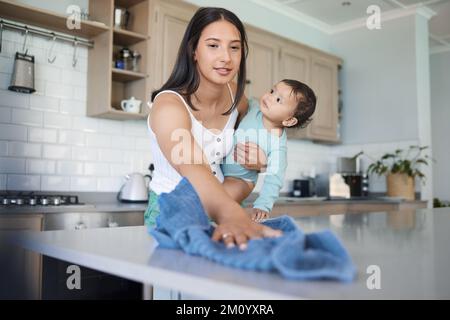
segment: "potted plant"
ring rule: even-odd
[[[429,146],[416,146],[412,145],[406,150],[398,149],[393,153],[387,153],[382,155],[380,159],[375,160],[369,156],[368,157],[374,161],[369,166],[367,170],[367,174],[376,174],[380,176],[386,175],[387,187],[387,195],[393,197],[401,197],[410,200],[415,200],[415,178],[417,178],[424,183],[426,178],[422,171],[420,169],[421,165],[428,165],[429,156],[423,153]],[[354,158],[365,153],[362,150]]]

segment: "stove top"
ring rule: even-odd
[[[33,193],[15,193],[10,194],[6,194],[0,195],[0,207],[13,206],[60,206],[85,205],[79,202],[78,196],[74,195],[43,194],[37,195]]]

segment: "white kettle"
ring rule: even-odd
[[[119,192],[117,196],[117,199],[122,202],[148,202],[148,183],[146,180],[148,177],[150,181],[152,176],[148,175],[143,175],[139,173],[133,173],[125,176],[126,180]]]

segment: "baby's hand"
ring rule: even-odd
[[[259,223],[268,218],[269,218],[269,213],[263,210],[255,208],[253,208],[252,213],[252,220]]]

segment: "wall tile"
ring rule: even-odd
[[[39,144],[30,143],[18,142],[9,142],[8,145],[8,155],[14,157],[35,158],[40,158],[42,153],[42,146]]]
[[[10,91],[2,90],[0,90],[0,106],[12,107],[23,108],[29,108],[29,95],[27,94],[18,93]]]
[[[29,174],[55,174],[56,170],[56,161],[46,160],[26,159],[26,173]]]
[[[107,148],[111,146],[111,140],[109,135],[100,134],[94,133],[86,133],[86,145],[92,147],[100,147]]]
[[[108,176],[110,173],[110,169],[108,164],[101,163],[97,163],[87,162],[84,165],[84,174],[87,175],[104,176]]]
[[[150,152],[150,139],[148,138],[137,138],[135,139],[136,143],[136,150],[146,151]]]
[[[6,156],[8,153],[8,142],[6,141],[0,141],[0,156]]]
[[[97,119],[93,118],[83,117],[73,117],[73,128],[76,128],[77,130],[81,130],[89,132],[97,132],[98,130],[98,123]]]
[[[86,85],[87,81],[87,74],[85,73],[69,70],[71,69],[62,69],[62,81],[61,83],[72,86],[80,86],[82,87]]]
[[[111,172],[111,176],[124,176],[132,172],[132,165],[130,164],[111,164],[110,166]]]
[[[133,150],[135,149],[136,142],[136,138],[134,137],[120,136],[111,136],[112,146],[118,149]]]
[[[87,99],[87,90],[85,86],[81,87],[82,86],[73,86],[73,99],[85,102]]]
[[[35,126],[42,126],[43,122],[43,115],[41,111],[37,111],[18,109],[13,109],[12,112],[12,117],[11,122],[17,124]]]
[[[142,120],[131,121],[130,119],[130,121],[126,121],[124,124],[124,132],[126,135],[133,136],[145,136],[148,134],[148,130],[146,121]]]
[[[123,132],[123,123],[122,121],[118,121],[105,119],[99,119],[98,122],[99,126],[98,128],[99,133],[108,133],[122,136]]]
[[[65,115],[49,113],[45,114],[43,125],[44,123],[44,127],[53,128],[70,129],[71,127],[71,117]]]
[[[33,94],[35,95],[30,96],[30,108],[33,109],[47,111],[52,111],[57,112],[59,109],[59,100],[55,98],[39,95]]]
[[[21,173],[25,173],[25,159],[13,158],[0,158],[0,173],[15,173],[19,174]]]
[[[60,112],[63,114],[67,114],[73,116],[85,116],[86,114],[86,103],[81,101],[71,100],[61,99],[60,102]]]
[[[10,123],[11,121],[12,116],[12,112],[11,108],[5,107],[0,107],[0,122],[3,123]]]
[[[44,145],[43,148],[43,158],[50,159],[58,159],[67,160],[71,159],[71,147],[67,146],[51,145]]]
[[[56,173],[59,175],[82,175],[83,173],[83,164],[82,162],[70,161],[58,161],[56,165]]]
[[[11,75],[10,73],[6,73],[0,72],[0,89],[3,90],[7,90],[11,82]],[[4,70],[1,64],[0,65],[0,70],[3,71],[5,71]]]
[[[59,133],[59,137],[58,142],[61,144],[67,144],[81,146],[85,145],[85,134],[82,132],[76,131],[60,130]]]
[[[120,189],[124,181],[124,179],[120,177],[101,177],[97,179],[97,189],[106,192],[118,192]]]
[[[41,176],[41,190],[44,191],[54,191],[69,190],[70,188],[70,177],[60,176]]]
[[[48,96],[52,97],[61,98],[71,99],[73,96],[73,90],[72,86],[62,84],[54,82],[46,82],[45,91],[45,95]]]
[[[13,56],[0,56],[0,70],[6,74],[12,74],[14,66],[14,60]],[[4,49],[5,44],[6,46],[6,42],[5,40],[2,44],[2,53]]]
[[[56,143],[57,139],[57,131],[53,129],[32,128],[28,128],[28,141],[37,142]]]
[[[72,150],[72,160],[85,161],[96,161],[98,158],[98,152],[96,148],[75,147],[73,147]]]
[[[36,63],[35,72],[35,78],[40,80],[49,81],[55,83],[59,83],[61,80],[61,69],[57,67],[52,66],[47,63]]]
[[[99,149],[99,161],[106,162],[123,162],[124,152],[120,150],[108,149]]]
[[[85,177],[71,177],[70,180],[70,190],[73,191],[97,191],[97,178]]]
[[[6,190],[6,186],[7,176],[6,174],[0,174],[0,190]]]
[[[27,128],[22,126],[5,124],[0,124],[0,135],[1,139],[7,140],[26,141],[27,139]]]
[[[40,176],[36,175],[17,175],[11,174],[7,176],[7,190],[27,190],[32,191],[39,190],[40,188]]]

